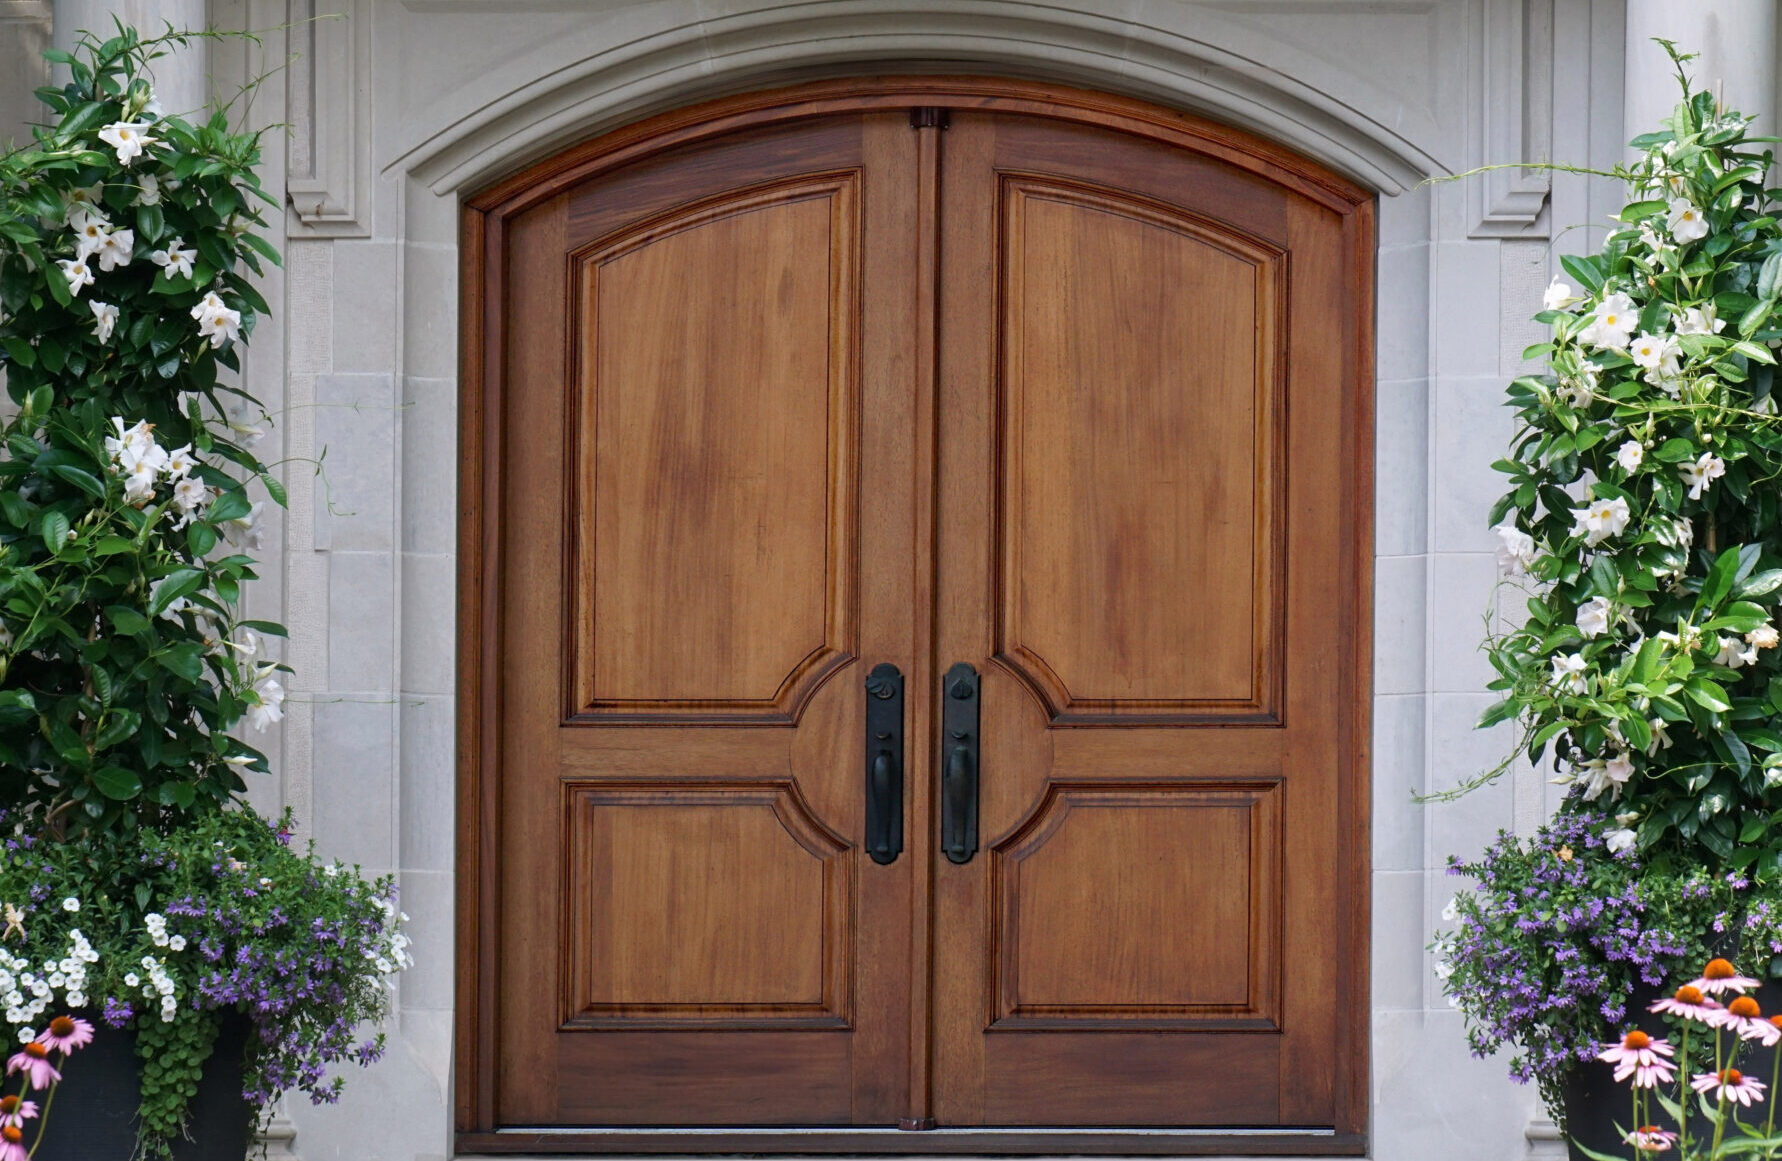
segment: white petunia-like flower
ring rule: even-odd
[[[1637,834],[1634,830],[1626,828],[1618,828],[1604,832],[1605,847],[1611,855],[1632,849],[1636,844]]]
[[[286,694],[276,677],[276,666],[269,663],[260,665],[257,669],[257,677],[251,689],[251,695],[254,699],[247,709],[247,720],[259,731],[283,718],[282,705]]]
[[[73,296],[78,297],[82,289],[94,283],[94,274],[84,259],[74,260],[63,259],[57,262],[67,281],[70,292]]]
[[[1575,622],[1579,630],[1587,639],[1599,636],[1608,631],[1610,624],[1610,602],[1602,596],[1597,596],[1581,604],[1577,609]]]
[[[1692,334],[1719,334],[1727,323],[1717,317],[1717,306],[1710,302],[1703,306],[1686,308],[1674,327],[1678,335]]]
[[[206,294],[201,302],[192,308],[191,317],[198,321],[200,335],[209,338],[213,348],[220,348],[238,338],[241,319],[240,313],[232,309],[213,291]]]
[[[159,204],[161,199],[161,192],[159,180],[152,174],[144,174],[138,177],[138,191],[133,203],[138,206],[150,206]]]
[[[101,272],[108,272],[119,267],[128,266],[132,260],[134,245],[134,232],[128,229],[121,229],[106,232],[100,240],[95,252],[98,257]]]
[[[1593,310],[1589,324],[1580,332],[1579,338],[1583,343],[1601,349],[1626,350],[1638,320],[1637,306],[1626,293],[1617,292],[1609,295]]]
[[[94,317],[96,336],[101,343],[107,343],[111,337],[116,324],[119,312],[117,306],[96,300],[90,300],[89,305]]]
[[[1593,500],[1585,506],[1574,510],[1574,522],[1573,535],[1585,535],[1588,545],[1595,545],[1622,533],[1628,524],[1631,515],[1628,503],[1623,497]]]
[[[1580,654],[1575,653],[1567,655],[1558,655],[1551,659],[1552,679],[1555,686],[1565,692],[1577,695],[1585,694],[1587,688],[1584,673],[1588,666]]]
[[[115,122],[101,129],[97,136],[101,141],[115,150],[119,164],[127,166],[143,154],[147,147],[157,144],[159,139],[147,134],[145,124],[126,122]]]
[[[1548,311],[1563,309],[1577,300],[1572,287],[1556,276],[1543,294],[1542,307]]]
[[[1459,905],[1458,896],[1451,896],[1441,912],[1441,919],[1446,922],[1455,922],[1459,917]]]
[[[1712,453],[1704,453],[1693,463],[1680,464],[1678,469],[1689,489],[1689,498],[1699,500],[1706,489],[1710,487],[1713,481],[1725,475],[1726,467],[1724,460]]]
[[[1632,474],[1638,470],[1643,461],[1644,449],[1642,444],[1637,440],[1630,439],[1624,442],[1617,450],[1616,457],[1618,463],[1624,472]]]
[[[1524,572],[1536,557],[1535,543],[1531,536],[1515,527],[1513,515],[1493,528],[1499,539],[1497,551],[1497,562],[1505,575],[1518,575]]]
[[[1701,211],[1686,198],[1678,197],[1669,202],[1666,226],[1674,239],[1681,245],[1698,240],[1708,233],[1708,225]]]
[[[78,913],[81,907],[80,901],[75,897],[66,897],[62,903],[62,908],[65,912],[72,913]]]
[[[184,248],[183,239],[176,237],[167,244],[165,249],[153,251],[150,256],[152,262],[164,269],[165,275],[169,280],[177,278],[188,278],[192,276],[192,264],[197,252]]]

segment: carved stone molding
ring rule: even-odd
[[[365,237],[371,234],[370,205],[371,160],[370,89],[371,5],[364,0],[289,0],[289,48],[292,62],[288,90],[287,196],[289,233],[293,236]]]
[[[1478,118],[1474,131],[1477,139],[1472,154],[1478,165],[1551,160],[1552,138],[1554,17],[1552,0],[1483,0],[1480,6],[1475,68]],[[1551,233],[1546,211],[1551,190],[1551,174],[1548,170],[1513,167],[1492,170],[1467,180],[1470,237],[1546,238]]]

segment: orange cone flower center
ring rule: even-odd
[[[13,1144],[21,1144],[23,1139],[23,1131],[17,1126],[9,1124],[0,1129],[0,1137]]]
[[[1749,1018],[1757,1018],[1760,1014],[1759,1006],[1755,1000],[1748,996],[1740,996],[1732,1001],[1728,1006],[1728,1011],[1734,1015]]]
[[[18,1095],[10,1094],[0,1099],[0,1115],[11,1115],[17,1108],[21,1099]]]
[[[47,1059],[48,1054],[48,1050],[43,1044],[33,1041],[25,1045],[23,1052],[27,1055],[36,1059]]]
[[[1650,1036],[1641,1030],[1635,1029],[1626,1034],[1624,1041],[1624,1048],[1636,1050],[1647,1048],[1651,1042]]]
[[[1704,978],[1711,980],[1720,980],[1733,978],[1736,974],[1734,967],[1729,961],[1723,958],[1716,958],[1709,961],[1705,967],[1703,974]]]
[[[75,1031],[75,1024],[72,1018],[65,1016],[59,1016],[52,1019],[49,1026],[51,1033],[58,1037],[67,1037]]]
[[[1704,999],[1703,993],[1693,985],[1684,985],[1678,989],[1675,995],[1675,1001],[1686,1004],[1698,1005],[1702,1003]]]
[[[1722,1072],[1719,1076],[1723,1085],[1734,1086],[1741,1084],[1744,1078],[1738,1070],[1729,1068]]]

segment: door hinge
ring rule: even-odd
[[[912,128],[919,129],[927,128],[946,129],[948,125],[948,109],[944,107],[914,107],[910,112],[910,123]]]

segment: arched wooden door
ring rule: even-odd
[[[595,142],[475,198],[467,212],[464,498],[460,1125],[466,1150],[1203,1152],[1241,1131],[1305,1152],[1361,1148],[1366,1086],[1366,807],[1372,202],[1348,183],[1233,131],[1114,99],[1005,82],[902,79],[826,84],[678,113]]]

